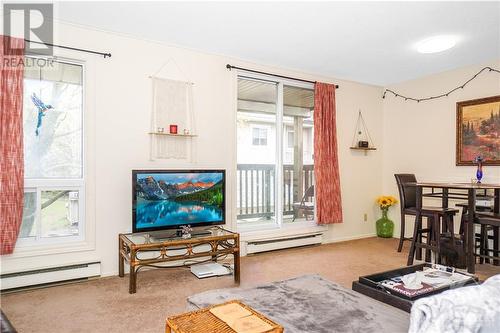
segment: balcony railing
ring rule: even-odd
[[[237,219],[260,218],[271,218],[274,214],[275,192],[275,164],[237,164]],[[305,190],[314,184],[314,165],[303,165],[300,180],[300,185],[298,182],[294,183],[294,165],[283,165],[283,215],[293,215],[293,202],[300,202]]]

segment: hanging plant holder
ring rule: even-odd
[[[352,143],[350,149],[364,151],[366,156],[368,150],[376,150],[365,122],[360,109],[358,116],[355,131],[353,137]]]

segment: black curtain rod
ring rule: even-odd
[[[227,63],[226,68],[230,70],[232,69],[236,69],[243,70],[249,72],[266,75],[269,75],[281,78],[310,83],[316,84],[316,81],[313,81],[302,79],[286,76],[271,73],[254,70],[235,66],[228,64]],[[335,85],[335,88],[338,89],[340,85]]]
[[[70,47],[66,46],[52,44],[48,43],[33,41],[26,39],[23,40],[26,42],[45,45],[55,47],[71,50],[77,51],[94,54],[103,56],[104,58],[111,57],[111,53],[106,53],[95,51],[77,48]]]

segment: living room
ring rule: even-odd
[[[54,2],[52,8],[13,2],[2,3],[3,23],[1,148],[2,154],[1,309],[17,332],[129,331],[146,332],[165,331],[167,319],[235,298],[287,332],[349,332],[363,329],[422,332],[441,331],[435,326],[416,325],[418,312],[406,298],[407,310],[354,288],[353,282],[378,273],[401,269],[427,261],[430,268],[453,266],[479,283],[500,273],[497,258],[500,167],[498,128],[476,134],[491,139],[493,144],[465,145],[480,117],[469,113],[494,106],[483,121],[494,120],[500,104],[500,2],[491,2],[126,2]],[[170,174],[180,177],[209,173],[223,183],[221,214],[214,221],[202,220],[203,226],[176,221],[175,228],[140,229],[138,181],[158,174],[164,181]],[[136,274],[129,273],[132,252],[140,245],[123,235],[134,233],[153,235],[158,232],[174,232],[184,225],[169,242],[187,243],[205,238],[196,232],[223,227],[216,240],[225,252],[211,254],[231,275],[198,279],[190,270],[207,256],[195,257],[196,251],[177,261],[186,266],[161,270],[146,265]],[[31,20],[53,23],[49,39],[23,31],[22,13],[33,9]],[[405,216],[406,240],[398,253],[403,195],[400,188],[418,195]],[[413,174],[419,180],[398,188],[395,174]],[[480,299],[476,308],[486,321],[500,314],[481,307],[489,301]],[[295,294],[263,295],[270,288],[298,290]],[[340,294],[350,298],[348,304],[332,317]],[[451,250],[438,239],[453,234]],[[292,319],[303,311],[306,328]],[[423,224],[414,234],[415,216],[423,217]],[[283,314],[278,301],[297,311]],[[315,304],[316,317],[300,306]],[[19,42],[22,53],[4,51]],[[473,323],[485,329],[495,327],[478,319]],[[393,196],[389,204],[377,202],[379,196]],[[320,110],[333,120],[321,125]],[[23,67],[3,60],[25,59]],[[482,216],[483,200],[491,214]],[[322,299],[332,285],[339,289]],[[384,210],[392,222],[380,221]],[[484,287],[486,283],[450,290]],[[469,145],[479,152],[470,158]],[[310,299],[295,299],[309,293]],[[427,206],[440,207],[429,213]],[[173,332],[190,332],[172,327]],[[119,277],[123,261],[124,278]]]

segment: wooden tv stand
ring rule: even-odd
[[[211,257],[214,262],[220,257],[228,255],[233,255],[234,259],[234,280],[238,285],[240,281],[240,259],[239,234],[234,232],[229,231],[217,226],[206,229],[210,234],[201,233],[199,234],[194,233],[191,238],[185,239],[176,236],[163,239],[158,239],[154,238],[156,232],[150,232],[119,234],[118,242],[119,250],[119,276],[124,278],[124,265],[125,261],[130,265],[129,288],[131,294],[136,292],[136,281],[138,270],[142,267],[167,268],[189,266],[182,262],[196,258]],[[161,263],[175,262],[182,261],[178,265],[162,266]],[[208,244],[209,248],[205,248]]]

